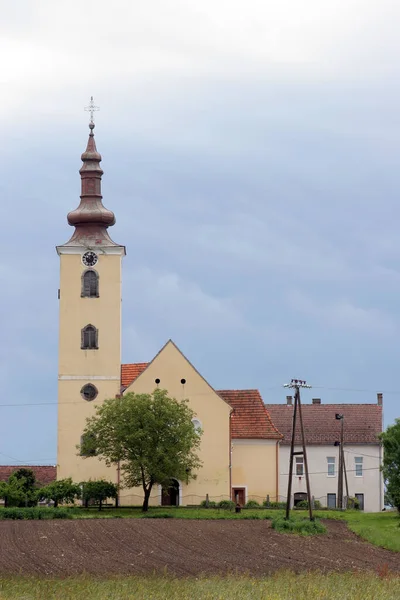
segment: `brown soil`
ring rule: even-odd
[[[281,569],[288,569],[298,572],[310,570],[331,571],[370,570],[374,571],[385,570],[400,573],[400,555],[368,544],[349,531],[344,523],[327,521],[328,533],[320,536],[301,537],[276,533],[267,521],[244,521],[168,520],[106,519],[101,520],[41,521],[4,521],[0,523],[0,574],[72,575],[85,572],[99,575],[118,574],[147,574],[155,572],[166,572],[179,576],[233,572],[257,575],[269,574]]]

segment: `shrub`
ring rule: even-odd
[[[217,505],[218,504],[214,501],[209,501],[208,504],[208,508],[215,508]],[[204,500],[200,503],[200,507],[207,508],[207,504],[206,500]]]
[[[0,520],[38,520],[61,519],[73,519],[72,512],[66,509],[58,508],[43,508],[39,507],[23,508],[13,508],[4,508],[0,509]]]
[[[308,509],[309,507],[308,501],[306,500],[302,500],[293,508],[298,509]],[[322,507],[321,502],[318,500],[314,500],[314,509],[317,510],[321,509]]]
[[[246,503],[245,507],[248,508],[259,508],[260,506],[259,502],[258,502],[255,500],[250,500]]]
[[[277,516],[272,519],[272,528],[281,533],[292,533],[300,535],[311,535],[326,533],[326,527],[318,520],[311,521],[303,518],[289,518],[288,520],[281,516]]]
[[[357,509],[357,511],[360,507],[360,504],[358,499],[354,497],[348,497],[347,500],[347,508],[350,509]]]
[[[155,513],[149,512],[142,515],[141,514],[141,518],[166,518],[173,518],[174,515],[168,512],[157,512]]]
[[[263,502],[263,507],[271,508],[274,509],[285,509],[286,507],[286,502],[267,502],[266,500],[264,501]]]
[[[231,500],[222,500],[217,504],[217,508],[228,510],[233,510],[235,507],[235,502],[234,502]]]

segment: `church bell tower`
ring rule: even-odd
[[[83,164],[80,170],[81,182],[80,206],[68,214],[68,224],[74,227],[73,235],[67,243],[57,246],[57,252],[60,258],[59,323],[58,398],[58,428],[57,479],[71,477],[75,482],[103,477],[116,482],[116,473],[94,458],[87,460],[78,455],[77,445],[80,444],[87,417],[94,415],[96,406],[106,398],[115,397],[120,391],[121,347],[121,274],[122,258],[125,254],[125,247],[112,241],[106,229],[115,224],[115,214],[103,206],[101,191],[101,180],[103,172],[100,166],[101,156],[97,151],[94,135],[93,111],[95,107],[92,100],[89,138],[85,152],[81,156]]]

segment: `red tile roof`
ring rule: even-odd
[[[21,468],[28,469],[32,470],[35,474],[37,483],[41,485],[46,485],[56,480],[56,466],[32,466],[28,465],[18,466],[0,465],[0,481],[7,481],[10,476],[16,471]]]
[[[281,435],[274,425],[267,410],[266,409],[261,396],[258,390],[221,390],[215,392],[235,410],[232,415],[231,428],[232,438],[263,439],[281,439]],[[142,373],[149,363],[121,364],[121,383],[122,387],[127,387]]]
[[[234,409],[231,418],[231,433],[233,439],[241,439],[245,438],[258,439],[274,439],[278,440],[282,437],[278,430],[274,425],[258,390],[254,389],[252,390],[218,390],[217,394],[223,398]]]
[[[302,412],[305,435],[307,444],[332,444],[340,439],[341,421],[335,419],[335,414],[340,413],[344,415],[344,442],[350,444],[378,444],[377,436],[382,432],[382,406],[375,404],[302,404]],[[289,446],[291,439],[293,412],[293,405],[281,404],[265,404],[275,425],[284,436],[282,444]],[[301,443],[299,424],[299,420],[297,417],[296,435],[295,440],[297,444]]]
[[[130,385],[145,369],[149,363],[136,363],[132,364],[121,364],[121,386],[126,387]]]

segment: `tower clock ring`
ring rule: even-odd
[[[98,261],[98,257],[95,252],[91,251],[90,251],[83,253],[82,260],[83,264],[87,267],[94,267]]]

